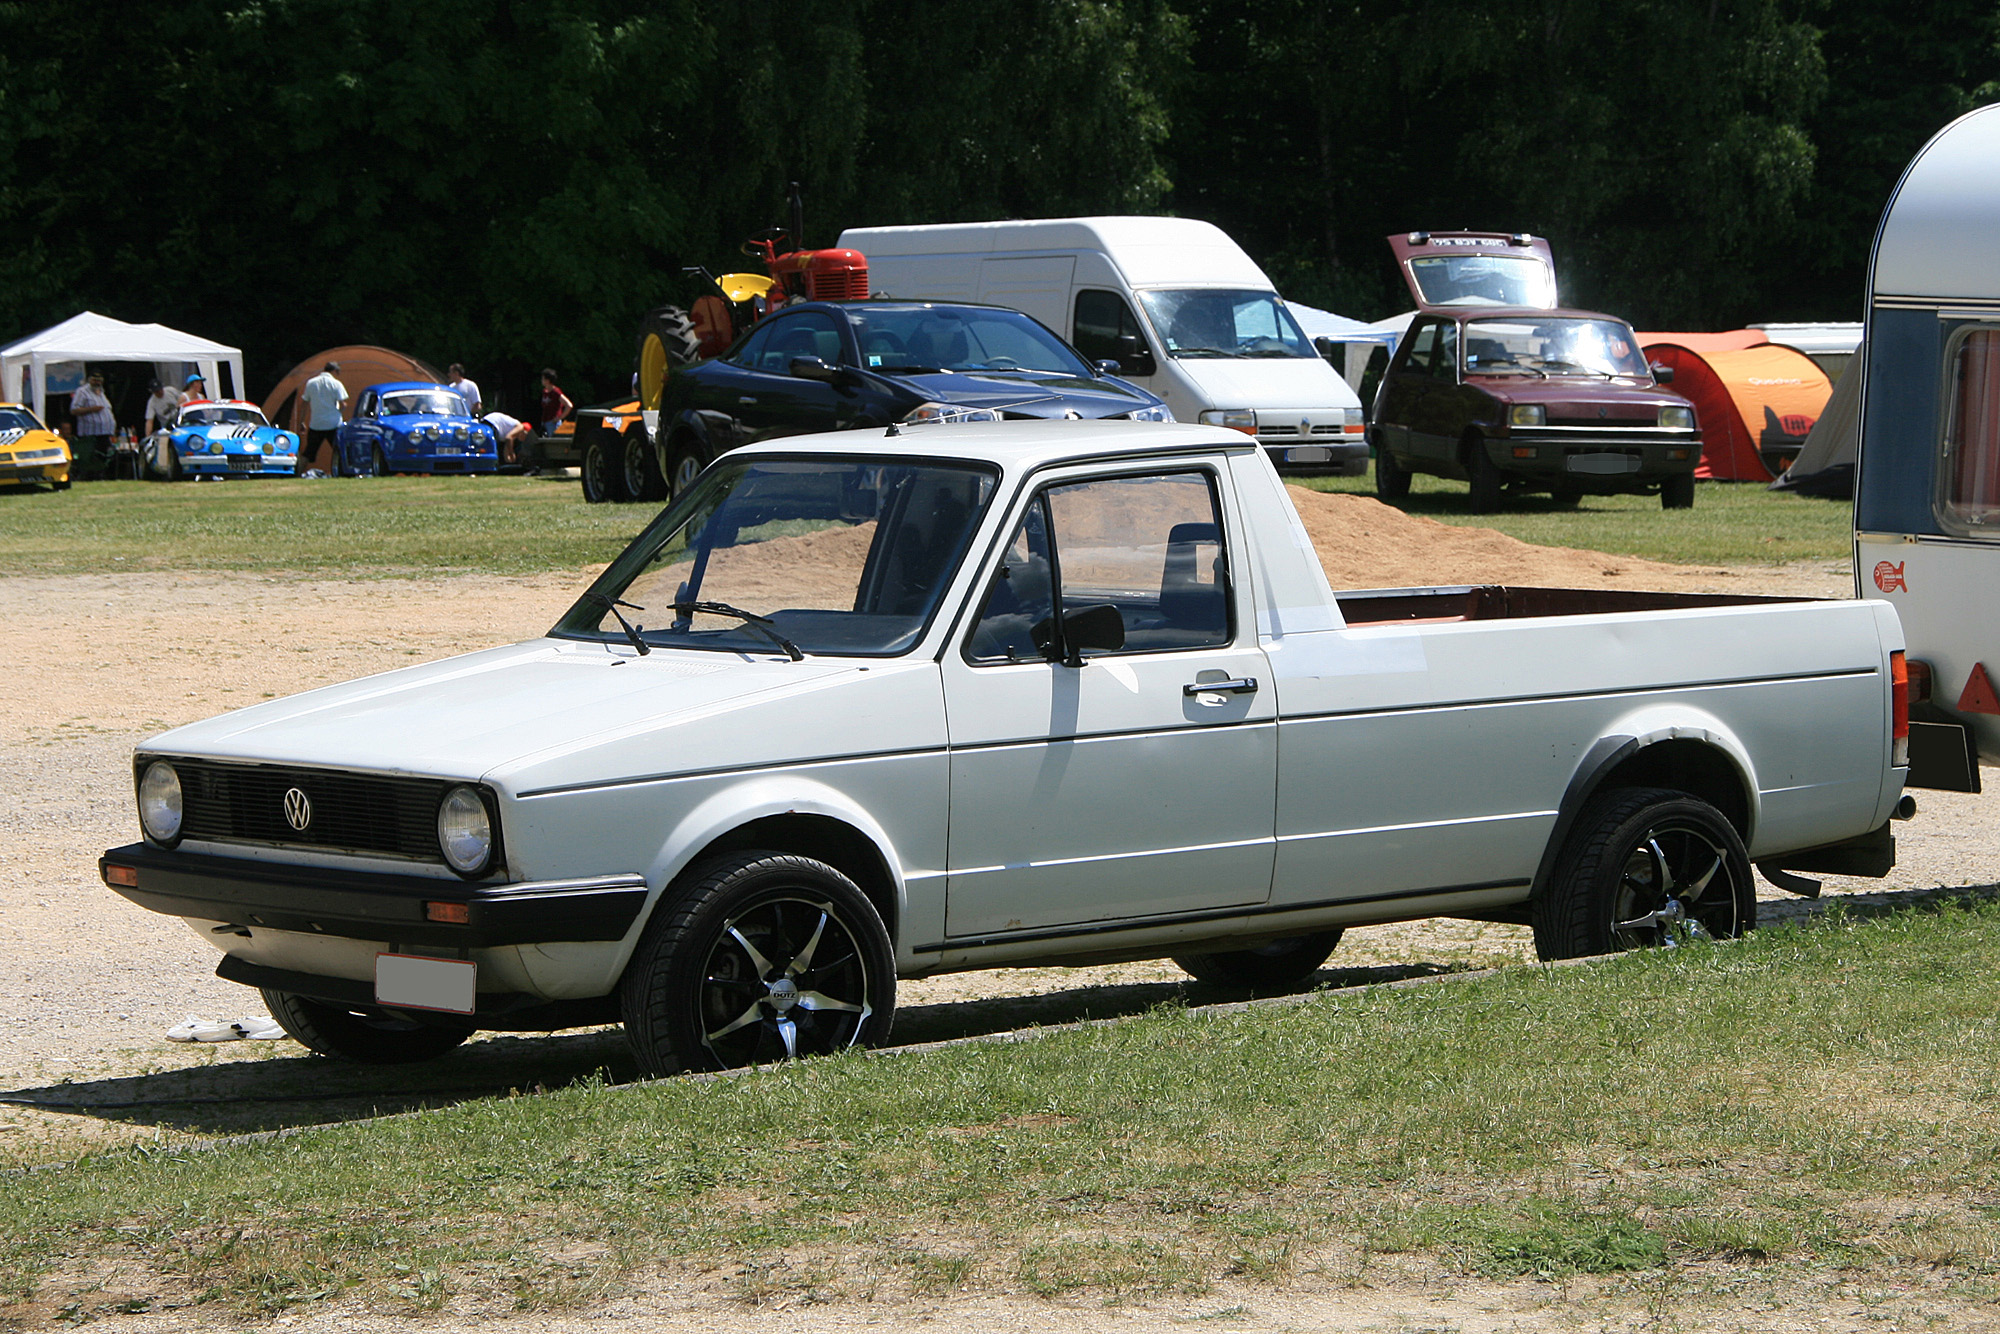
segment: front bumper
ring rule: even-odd
[[[293,476],[296,470],[296,455],[249,455],[183,454],[178,457],[183,474],[193,476]]]
[[[99,861],[104,884],[142,907],[171,916],[410,946],[472,948],[563,942],[621,941],[635,923],[649,893],[643,877],[633,874],[560,881],[476,884],[417,876],[274,863],[159,848],[141,842],[107,851]],[[432,904],[443,905],[463,922],[430,920]]]
[[[1272,439],[1260,434],[1257,438],[1273,465],[1284,472],[1340,476],[1359,476],[1366,473],[1370,456],[1370,448],[1364,435],[1328,437],[1308,441]]]
[[[1488,438],[1484,444],[1496,465],[1505,473],[1547,481],[1564,481],[1592,488],[1618,489],[1694,472],[1701,460],[1701,439],[1696,432],[1640,428],[1628,431],[1572,428],[1515,428],[1506,434]]]

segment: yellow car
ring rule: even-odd
[[[30,408],[17,404],[0,403],[0,485],[45,481],[57,490],[67,490],[70,485],[71,454],[65,439],[45,427]]]

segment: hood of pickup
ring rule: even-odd
[[[517,777],[528,785],[548,760],[567,772],[586,751],[599,754],[595,777],[617,779],[627,767],[657,772],[716,767],[733,758],[658,745],[661,730],[758,712],[766,701],[818,695],[858,677],[893,675],[896,664],[860,666],[852,660],[792,662],[785,657],[656,649],[644,658],[626,648],[543,639],[385,673],[254,706],[169,731],[139,747],[145,753],[472,780]],[[746,717],[737,732],[756,732],[760,726]],[[790,742],[809,751],[812,739],[792,736]]]

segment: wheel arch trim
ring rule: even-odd
[[[1717,806],[1749,847],[1761,813],[1760,794],[1748,753],[1736,737],[1711,718],[1694,721],[1662,721],[1655,725],[1604,734],[1588,748],[1570,776],[1534,879],[1531,897],[1539,897],[1549,885],[1558,859],[1585,805],[1607,787],[1631,785],[1686,787],[1659,776],[1661,768],[1683,768],[1705,756],[1710,767],[1709,783],[1734,780],[1736,800],[1726,804],[1710,800],[1710,793],[1692,790],[1692,794]]]

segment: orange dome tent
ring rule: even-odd
[[[1639,334],[1648,362],[1670,366],[1676,374],[1670,388],[1694,402],[1703,440],[1703,457],[1696,476],[1714,479],[1769,482],[1795,458],[1832,392],[1828,377],[1810,358],[1791,348],[1766,342],[1761,331],[1743,330],[1724,334]]]
[[[302,434],[305,426],[304,406],[298,391],[330,361],[340,363],[338,378],[351,395],[343,408],[343,417],[351,417],[353,406],[361,391],[376,384],[397,381],[426,381],[443,384],[443,378],[435,369],[420,360],[386,348],[367,345],[346,345],[325,350],[299,363],[277,385],[264,400],[263,409],[268,420],[274,424]]]

